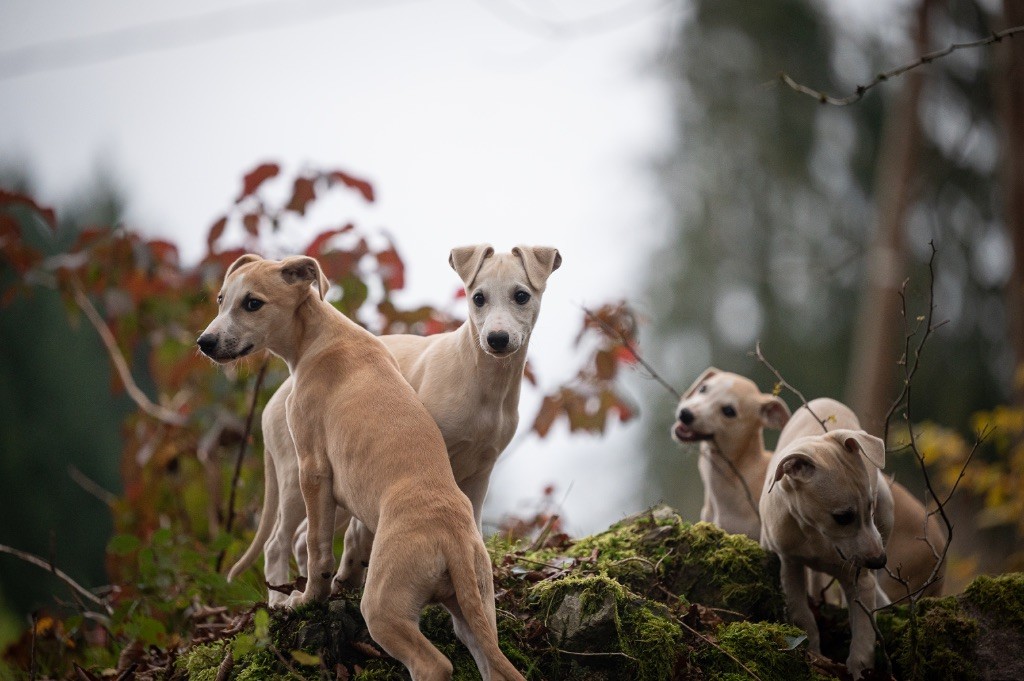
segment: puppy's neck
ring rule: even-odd
[[[487,393],[505,398],[510,397],[517,403],[527,355],[529,339],[528,337],[514,354],[508,357],[495,357],[484,350],[478,341],[479,330],[470,318],[458,329],[452,333],[456,334],[458,351],[464,360],[461,366],[473,368],[475,382],[479,385],[488,386]]]
[[[713,456],[727,459],[739,468],[743,467],[753,462],[766,462],[768,457],[763,445],[763,429],[759,427],[752,430],[747,437],[730,447],[724,445],[716,439],[705,440],[700,443],[701,452],[706,456]]]
[[[300,361],[311,359],[321,349],[333,346],[355,331],[366,332],[331,305],[311,294],[294,309],[292,321],[284,325],[285,340],[276,347],[268,348],[286,362],[291,373],[295,373]]]

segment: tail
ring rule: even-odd
[[[501,651],[498,645],[496,627],[493,621],[485,611],[481,586],[477,580],[477,568],[486,567],[487,578],[491,580],[491,570],[490,559],[478,540],[474,543],[464,544],[445,551],[445,557],[458,604],[473,635],[480,646],[494,674],[491,678],[496,680],[525,681],[524,677],[518,672]]]
[[[252,542],[246,550],[229,571],[227,579],[230,582],[253,563],[265,544],[273,529],[275,516],[277,511],[279,494],[276,472],[269,447],[265,446],[264,453],[264,471],[265,493],[264,503],[256,532]]]

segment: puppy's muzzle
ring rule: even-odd
[[[200,336],[197,340],[197,344],[202,352],[208,356],[213,357],[213,352],[217,346],[218,340],[217,336],[213,334],[208,333]]]
[[[215,361],[223,363],[240,358],[248,354],[254,349],[254,345],[250,344],[236,352],[237,345],[237,341],[225,343],[223,347],[218,350],[220,343],[220,339],[218,335],[213,333],[205,333],[197,339],[197,345],[203,353]]]
[[[504,331],[489,332],[486,338],[488,346],[496,353],[505,353],[508,349],[510,338],[509,334]]]
[[[866,568],[874,570],[881,569],[886,565],[887,559],[885,552],[883,552],[877,556],[865,558],[863,564]]]

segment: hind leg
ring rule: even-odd
[[[410,672],[413,681],[450,681],[453,670],[452,664],[419,630],[419,614],[428,599],[427,594],[415,587],[424,582],[394,568],[403,562],[392,563],[375,559],[368,572],[366,584],[360,608],[371,636],[388,654],[402,662]],[[381,568],[382,563],[391,567],[391,572]]]
[[[353,518],[349,521],[345,535],[344,548],[338,571],[334,579],[334,589],[345,588],[358,588],[363,582],[365,571],[368,566],[372,547],[373,535],[358,519]]]
[[[480,644],[474,635],[454,595],[441,603],[451,613],[454,632],[458,638],[469,650],[481,675],[483,681],[491,681],[491,670],[490,665]]]
[[[296,493],[298,486],[298,465],[292,452],[290,460],[276,462],[280,493],[277,515],[271,535],[264,546],[265,560],[265,581],[271,585],[282,585],[290,582],[290,553],[291,539],[296,529],[306,516],[305,507],[301,495]],[[268,599],[268,604],[273,607],[282,604],[286,598],[284,594],[271,590]]]

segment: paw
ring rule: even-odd
[[[282,607],[293,610],[308,603],[312,600],[310,596],[306,595],[310,593],[307,589],[306,591],[294,591],[289,595],[285,599],[281,604]]]
[[[866,659],[862,656],[857,656],[851,655],[847,660],[846,665],[849,673],[853,679],[857,679],[861,678],[862,673],[873,668],[874,659]]]
[[[288,596],[277,591],[271,590],[268,595],[267,602],[269,607],[274,608],[283,606]]]

